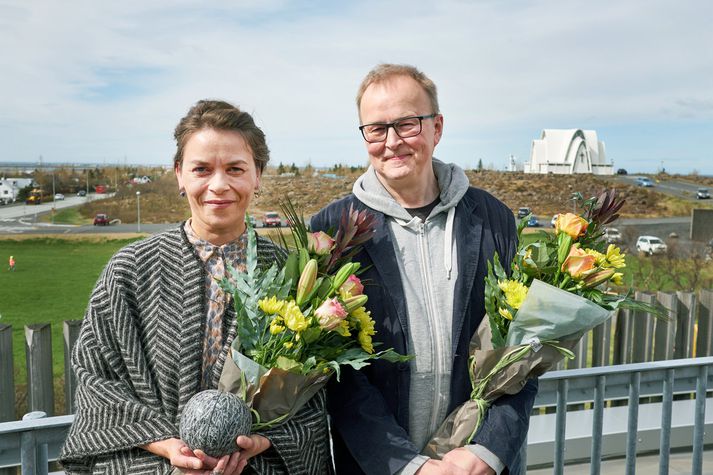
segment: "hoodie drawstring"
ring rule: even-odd
[[[447,277],[450,281],[452,268],[452,247],[454,219],[456,206],[452,206],[448,211],[444,236],[444,263]]]

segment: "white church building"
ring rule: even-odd
[[[549,173],[558,174],[565,174],[586,173],[598,175],[613,175],[613,164],[606,159],[605,144],[598,139],[596,131],[577,129],[544,129],[539,139],[533,140],[531,150],[530,161],[524,163],[524,172],[545,174]]]

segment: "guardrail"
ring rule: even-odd
[[[657,301],[673,311],[670,321],[659,320],[650,315],[623,311],[585,335],[575,349],[575,359],[567,362],[561,362],[556,369],[577,369],[592,366],[602,366],[696,357],[713,356],[713,290],[705,289],[697,292],[637,293],[637,298],[649,302]],[[53,416],[54,405],[53,394],[51,329],[49,323],[26,325],[24,338],[29,399],[28,411],[41,411]],[[15,384],[13,379],[14,369],[23,363],[13,360],[12,327],[0,323],[0,421],[15,420]],[[65,413],[69,414],[73,412],[75,380],[69,364],[69,356],[78,336],[81,320],[68,320],[63,323],[65,401]]]
[[[627,474],[633,474],[637,455],[652,450],[660,450],[660,473],[667,473],[669,452],[673,448],[690,448],[692,452],[692,474],[701,474],[703,445],[713,443],[713,412],[706,418],[706,402],[713,404],[713,398],[706,399],[707,388],[713,388],[713,357],[699,358],[550,372],[541,377],[535,408],[556,408],[555,414],[536,414],[531,417],[527,448],[523,451],[528,467],[552,466],[555,474],[563,474],[566,462],[591,460],[591,474],[599,474],[602,457],[615,456],[626,457]],[[47,474],[47,462],[56,458],[74,416],[43,417],[42,413],[29,413],[23,421],[0,423],[0,468],[21,465],[23,474]],[[571,405],[591,405],[590,409]]]
[[[563,474],[565,462],[591,462],[591,474],[599,474],[602,457],[626,457],[626,474],[634,474],[636,454],[656,451],[660,453],[660,473],[668,473],[670,449],[683,448],[692,450],[691,474],[702,474],[702,457],[704,445],[713,443],[713,410],[706,416],[706,403],[713,405],[713,398],[707,398],[707,393],[713,386],[713,357],[697,358],[550,372],[541,377],[535,408],[554,408],[555,413],[536,414],[531,417],[526,454],[528,467],[553,466],[555,474]],[[567,405],[579,405],[573,409]]]

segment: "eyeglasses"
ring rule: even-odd
[[[422,130],[422,120],[434,118],[438,115],[434,113],[427,115],[405,117],[389,123],[377,123],[361,125],[359,128],[365,141],[369,143],[375,143],[384,142],[387,138],[389,128],[393,128],[396,134],[402,139],[416,136],[420,134]]]

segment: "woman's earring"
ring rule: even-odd
[[[254,192],[254,197],[257,198],[260,196],[260,189],[256,189]]]
[[[179,191],[179,195],[181,198],[185,198],[186,194],[185,189],[180,189]]]

